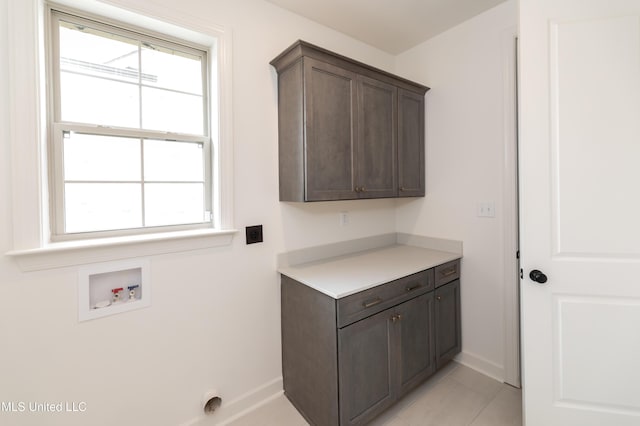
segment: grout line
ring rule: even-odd
[[[497,393],[493,398],[488,401],[477,414],[469,423],[468,426],[471,426],[478,418],[487,408],[491,403],[497,396]],[[497,392],[500,393],[500,392],[501,391]]]

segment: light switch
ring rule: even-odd
[[[479,202],[477,206],[477,216],[480,217],[486,217],[491,218],[495,217],[495,203],[491,201],[492,202]]]

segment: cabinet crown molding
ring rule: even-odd
[[[302,40],[298,40],[277,56],[270,63],[276,70],[279,73],[303,57],[308,57],[330,63],[371,78],[386,82],[411,91],[424,95],[430,88],[426,86],[372,66],[355,60]]]

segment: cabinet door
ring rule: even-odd
[[[396,322],[399,332],[400,349],[398,371],[400,396],[414,388],[435,371],[435,342],[434,333],[435,327],[434,322],[435,318],[434,309],[434,293],[430,292],[399,305],[396,309],[399,314],[399,321]]]
[[[400,197],[419,196],[425,196],[425,146],[424,137],[425,129],[424,96],[399,88],[398,95],[398,180],[399,190],[398,194]]]
[[[392,308],[338,330],[339,391],[341,426],[363,424],[370,420],[393,403],[395,399],[392,382],[394,373],[394,356],[395,346],[393,329],[395,325],[390,318],[394,315]]]
[[[362,76],[358,76],[358,121],[357,160],[356,164],[357,174],[356,184],[359,188],[359,198],[369,198],[392,197],[397,196],[397,135],[396,129],[397,109],[397,90],[395,86]]]
[[[436,368],[440,368],[461,351],[460,281],[456,280],[441,287],[437,288],[435,292],[436,342]]]
[[[357,121],[355,116],[356,104],[356,73],[309,58],[304,58],[305,74],[304,84],[305,88],[306,119],[305,132],[306,183],[305,200],[311,201],[349,199],[358,198],[355,189],[355,140],[357,133]]]

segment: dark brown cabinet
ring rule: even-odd
[[[305,108],[306,125],[303,132],[306,136],[306,143],[304,149],[306,172],[306,186],[304,190],[308,199],[315,200],[349,199],[357,197],[354,184],[356,180],[356,170],[354,161],[356,153],[356,82],[356,74],[339,67],[312,59],[307,59],[304,64]],[[297,185],[298,174],[292,175],[291,163],[299,160],[288,157],[285,153],[281,161],[281,183],[294,181]],[[281,185],[281,197],[289,198],[295,194]],[[280,123],[288,121],[289,116],[280,117]],[[287,148],[281,147],[281,153]],[[287,123],[280,127],[288,127]],[[281,103],[287,103],[284,98]]]
[[[311,424],[319,426],[333,425],[352,426],[366,424],[395,402],[430,376],[447,361],[460,351],[459,279],[436,289],[436,267],[339,299],[335,299],[283,275],[281,281],[283,376],[285,395]],[[457,308],[452,309],[451,301],[458,297]]]
[[[340,397],[341,425],[358,425],[370,420],[390,406],[400,397],[420,383],[435,371],[433,321],[434,323],[433,294],[427,293],[348,326],[338,330],[338,348],[340,379],[339,393]]]
[[[271,62],[278,74],[279,156],[280,201],[315,201],[424,195],[424,95],[428,88],[299,40]]]
[[[424,123],[424,96],[400,88],[398,95],[398,167],[398,179],[399,197],[425,196],[425,173],[424,136],[425,132]]]
[[[391,318],[395,315],[391,308],[370,317],[338,330],[339,388],[339,392],[341,425],[353,425],[362,424],[391,405],[394,401],[396,394],[394,387],[397,352],[395,345],[397,338],[397,332]]]
[[[357,190],[360,198],[378,198],[393,197],[397,195],[397,141],[396,137],[397,95],[398,90],[395,86],[362,76],[358,76],[358,110],[357,167]]]
[[[436,366],[439,368],[450,360],[461,351],[461,335],[460,312],[460,280],[456,280],[435,289],[435,314],[436,352]]]
[[[433,293],[428,293],[400,305],[398,325],[400,336],[397,344],[400,349],[400,357],[398,377],[398,397],[402,396],[422,382],[436,370],[435,353],[435,343],[434,324],[435,318]]]

